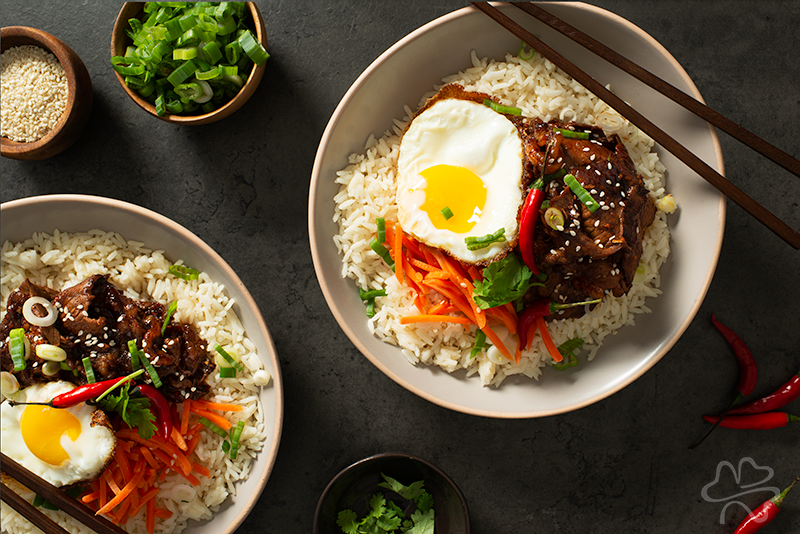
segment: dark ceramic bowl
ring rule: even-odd
[[[419,480],[424,480],[424,488],[433,496],[434,506],[435,530],[436,534],[469,534],[469,517],[467,503],[459,488],[451,478],[437,467],[427,461],[412,455],[400,453],[383,453],[363,459],[349,466],[336,475],[326,487],[319,500],[314,517],[313,534],[342,534],[341,530],[336,523],[339,512],[344,509],[352,509],[360,518],[365,515],[370,497],[382,489],[377,485],[383,481],[382,473],[407,485]]]
[[[73,49],[59,39],[48,33],[38,29],[20,26],[11,26],[0,29],[0,44],[2,51],[14,47],[28,45],[37,46],[53,54],[64,68],[68,90],[67,104],[62,116],[51,131],[39,140],[28,142],[16,142],[4,137],[0,137],[0,147],[2,156],[22,160],[42,160],[58,154],[73,144],[78,138],[87,124],[90,116],[93,100],[93,91],[91,79],[83,62]]]
[[[136,91],[127,86],[122,76],[118,72],[114,72],[121,86],[132,100],[140,107],[151,115],[168,123],[186,125],[199,125],[211,123],[227,117],[237,110],[253,95],[259,84],[266,68],[266,63],[259,66],[254,66],[244,84],[235,97],[222,106],[208,113],[193,115],[180,115],[167,113],[159,117],[154,105],[149,102]],[[111,46],[111,56],[124,56],[127,47],[132,44],[131,40],[124,31],[129,28],[128,19],[140,17],[144,7],[144,2],[125,2],[121,8],[116,20],[112,31]],[[267,49],[267,36],[264,22],[258,8],[254,2],[247,2],[248,24],[259,42]]]

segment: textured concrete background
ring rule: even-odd
[[[570,414],[538,420],[491,420],[455,413],[422,400],[385,377],[351,345],[330,314],[316,280],[309,251],[306,216],[308,185],[317,144],[331,113],[351,83],[382,51],[419,26],[466,4],[455,0],[384,2],[336,1],[259,1],[268,32],[271,58],[256,96],[231,118],[207,127],[177,128],[149,117],[129,100],[118,84],[108,63],[110,34],[120,3],[0,0],[0,25],[31,25],[52,33],[74,48],[87,64],[94,85],[95,101],[91,121],[79,144],[44,162],[0,161],[2,201],[51,193],[85,193],[122,199],[162,213],[195,232],[231,264],[258,301],[277,345],[285,383],[286,407],[283,437],[275,469],[257,506],[238,532],[309,532],[317,499],[330,478],[348,463],[378,452],[398,449],[430,459],[457,480],[469,503],[473,532],[729,533],[746,514],[740,505],[730,506],[723,525],[719,517],[725,502],[707,502],[700,493],[724,460],[736,466],[744,457],[775,471],[765,486],[784,486],[800,474],[798,453],[800,425],[772,431],[718,431],[692,454],[686,448],[705,428],[699,415],[723,409],[738,372],[734,358],[708,319],[714,311],[748,342],[758,359],[760,375],[755,395],[768,393],[799,369],[799,254],[730,202],[719,267],[697,318],[670,352],[638,381],[602,402]],[[792,154],[800,157],[800,41],[795,37],[800,20],[800,3],[795,0],[696,1],[589,0],[636,23],[666,47],[686,69],[710,106]],[[720,133],[728,177],[794,228],[800,228],[800,180]],[[764,532],[786,534],[800,530],[800,495],[789,496],[781,514]],[[763,477],[746,469],[738,485],[729,472],[712,498],[732,497]],[[764,490],[738,498],[752,508],[771,495]],[[787,409],[800,415],[798,402]]]

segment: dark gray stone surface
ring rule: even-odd
[[[638,381],[608,399],[573,413],[537,420],[489,420],[452,412],[420,399],[388,379],[354,348],[330,314],[315,277],[309,249],[306,217],[308,185],[317,144],[330,115],[348,87],[377,56],[413,29],[466,3],[454,0],[386,2],[258,1],[267,25],[271,58],[257,94],[234,116],[211,126],[180,129],[147,116],[126,97],[109,66],[109,41],[119,3],[1,0],[0,24],[40,27],[65,41],[84,59],[94,83],[95,103],[90,123],[79,143],[60,155],[42,162],[0,161],[2,201],[51,193],[85,193],[122,199],[162,213],[197,233],[231,264],[258,301],[277,345],[285,384],[285,423],[278,461],[259,503],[238,532],[309,532],[317,499],[331,477],[349,463],[380,451],[401,450],[429,459],[455,478],[470,504],[472,532],[730,533],[746,513],[740,505],[729,506],[724,525],[719,516],[728,499],[709,503],[701,494],[723,460],[737,466],[744,457],[775,471],[771,481],[751,487],[784,486],[800,474],[799,426],[770,431],[718,431],[698,450],[690,454],[686,447],[706,428],[699,415],[723,409],[737,377],[737,363],[709,320],[711,312],[719,313],[750,345],[759,361],[760,376],[755,395],[768,393],[800,368],[798,253],[730,202],[725,237],[717,273],[698,315],[671,351]],[[800,4],[796,0],[692,1],[590,0],[634,22],[663,44],[689,72],[709,105],[798,158],[800,93]],[[800,180],[720,133],[728,177],[794,228],[800,228]],[[786,534],[800,530],[800,495],[791,495],[768,533]],[[710,497],[731,498],[762,477],[747,468],[739,485],[728,472]],[[771,495],[760,490],[737,498],[752,508]],[[787,409],[800,415],[797,401]]]

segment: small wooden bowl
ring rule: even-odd
[[[228,116],[238,109],[250,98],[257,88],[266,68],[266,63],[258,67],[254,66],[244,85],[233,99],[214,111],[205,114],[193,115],[181,115],[166,113],[159,117],[156,112],[155,106],[142,97],[137,91],[130,88],[125,84],[124,79],[119,73],[114,72],[120,84],[128,95],[134,102],[151,115],[168,123],[184,125],[200,125],[215,122]],[[131,39],[125,34],[125,29],[129,28],[128,19],[140,17],[145,2],[125,2],[118,15],[113,28],[111,44],[111,56],[124,56],[126,50],[132,43]],[[267,49],[267,38],[265,26],[259,10],[254,2],[246,2],[252,21],[251,29],[260,43]]]
[[[22,160],[42,160],[58,154],[73,144],[81,134],[90,117],[93,100],[93,89],[89,74],[83,62],[73,49],[59,39],[48,33],[34,28],[18,26],[0,28],[0,44],[3,52],[9,48],[26,45],[35,45],[52,53],[64,67],[68,89],[68,95],[66,107],[63,114],[53,129],[39,140],[27,143],[16,142],[4,137],[0,137],[0,153],[5,157]]]

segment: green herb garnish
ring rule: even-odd
[[[505,234],[505,228],[499,228],[496,232],[480,237],[466,237],[464,241],[468,249],[472,251],[479,250],[488,247],[495,242],[499,242],[501,243],[505,241],[504,232]]]
[[[488,107],[499,113],[515,115],[521,115],[522,113],[521,109],[516,107],[506,106],[497,103],[489,99],[484,99],[483,104]]]
[[[195,280],[199,278],[199,271],[188,267],[184,265],[173,265],[169,268],[168,272],[173,275],[188,281],[189,280]]]
[[[574,351],[584,344],[584,340],[580,338],[573,338],[568,340],[559,346],[558,350],[564,358],[561,362],[553,364],[553,368],[557,370],[564,370],[577,365],[577,359]]]
[[[590,132],[579,132],[572,130],[556,128],[553,131],[562,134],[562,136],[566,138],[581,139],[585,140],[590,138]]]
[[[440,211],[443,216],[444,216],[445,220],[448,220],[453,217],[454,214],[450,208],[446,206],[446,207],[441,210]]]
[[[597,201],[595,201],[588,191],[578,182],[574,175],[568,173],[564,178],[564,182],[587,208],[592,214],[600,207]]]
[[[150,409],[150,401],[146,398],[142,397],[130,398],[130,392],[131,382],[127,382],[118,391],[96,401],[97,405],[104,411],[109,412],[115,412],[119,414],[124,422],[131,428],[136,428],[138,435],[145,440],[149,440],[157,431],[155,423],[156,417]]]
[[[473,300],[482,310],[506,304],[523,296],[529,287],[542,284],[535,282],[531,282],[532,272],[512,253],[502,259],[492,263],[483,270],[483,280],[474,282]]]

